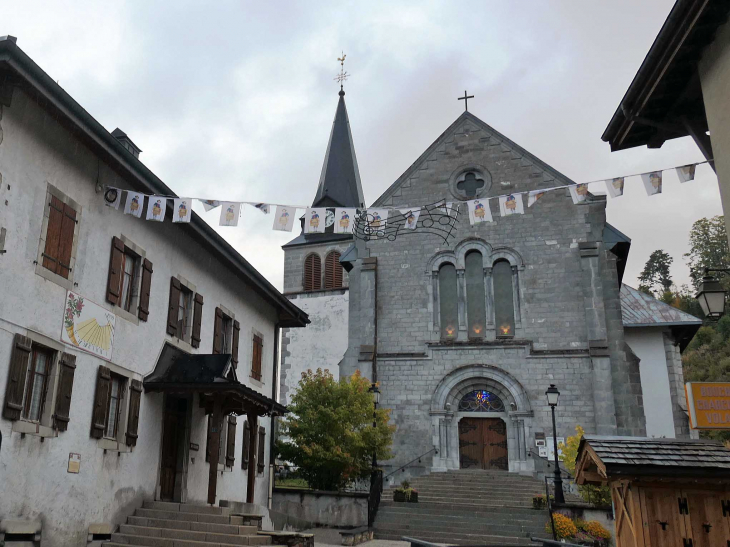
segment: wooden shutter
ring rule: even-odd
[[[3,408],[3,417],[12,420],[18,420],[21,416],[24,391],[31,352],[31,339],[16,332],[14,338],[10,361],[8,381],[6,387],[5,404]]]
[[[153,271],[153,265],[146,257],[142,262],[142,273],[138,312],[139,319],[147,322],[149,314],[149,307],[151,288],[151,279]]]
[[[119,238],[115,236],[112,241],[106,298],[111,304],[118,305],[120,300],[123,272],[124,251],[125,247],[123,241]]]
[[[321,287],[321,261],[319,256],[315,254],[311,254],[305,258],[304,277],[304,290],[307,291],[319,290]]]
[[[200,293],[196,293],[194,299],[194,304],[193,325],[191,337],[191,345],[195,348],[199,348],[201,336],[202,314],[202,309],[204,301],[203,297]]]
[[[257,465],[257,469],[258,473],[263,473],[265,465],[265,428],[260,426],[258,433],[258,438]]]
[[[243,435],[242,462],[241,466],[244,470],[248,469],[249,458],[250,440],[250,432],[248,420],[244,421]]]
[[[178,337],[183,334],[178,332],[178,318],[180,298],[181,286],[180,282],[176,277],[171,277],[170,292],[167,325],[167,334]]]
[[[92,415],[91,428],[91,436],[94,438],[102,438],[106,425],[106,418],[111,380],[111,372],[109,368],[101,365],[98,368],[96,390]]]
[[[340,288],[342,287],[342,268],[339,262],[340,257],[340,253],[336,251],[328,253],[325,260],[325,288],[329,289]]]
[[[205,461],[209,463],[211,456],[211,432],[212,416],[208,414],[207,427],[206,446],[206,450]]]
[[[58,391],[56,401],[53,418],[54,418],[54,427],[59,431],[66,431],[70,420],[70,409],[74,377],[76,365],[76,356],[62,352],[60,361]]]
[[[263,340],[259,335],[254,335],[253,340],[252,362],[251,371],[251,375],[255,380],[260,380],[262,375],[262,360]]]
[[[220,307],[215,308],[214,330],[213,349],[212,354],[218,354],[222,353],[222,349],[223,335],[222,331],[223,327],[223,313]]]
[[[138,435],[139,416],[140,412],[141,396],[143,386],[141,381],[137,380],[132,380],[130,383],[130,391],[129,410],[127,423],[126,442],[127,446],[136,446]]]
[[[238,358],[239,350],[240,324],[237,320],[233,320],[233,332],[232,337],[231,352],[232,356],[231,359],[234,369],[238,369],[237,368],[239,361],[239,356]]]
[[[228,421],[226,441],[226,467],[233,467],[235,460],[235,447],[236,427],[237,423],[236,416],[232,415],[228,417]]]

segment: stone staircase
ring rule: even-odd
[[[512,545],[536,545],[529,540],[531,536],[546,538],[545,524],[549,517],[547,510],[532,510],[532,497],[544,493],[544,484],[536,479],[502,471],[461,470],[442,473],[435,473],[410,480],[411,486],[419,492],[418,503],[397,503],[392,501],[393,488],[384,490],[381,503],[374,525],[376,539],[400,540],[404,535],[436,543],[503,546]]]
[[[118,532],[112,534],[111,541],[104,542],[103,546],[118,547],[132,545],[150,547],[223,547],[231,545],[271,545],[271,537],[258,534],[261,517],[251,516],[230,515],[230,510],[226,508],[201,505],[146,501],[141,508],[136,510],[134,516],[128,517],[127,524],[122,524]]]

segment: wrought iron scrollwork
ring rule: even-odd
[[[459,411],[478,412],[504,412],[505,408],[503,403],[499,397],[490,391],[482,390],[476,390],[469,393],[462,398],[459,404]]]

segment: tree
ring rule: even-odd
[[[564,462],[565,466],[574,478],[579,445],[584,433],[584,429],[579,425],[575,426],[576,435],[567,437],[566,442],[559,444],[559,449],[561,453],[560,460]],[[578,489],[581,496],[585,501],[593,505],[602,507],[611,505],[612,501],[609,486],[579,485]]]
[[[282,423],[282,435],[288,437],[287,441],[278,442],[277,447],[282,458],[298,468],[299,475],[307,481],[310,487],[323,490],[340,490],[353,481],[369,477],[371,470],[371,460],[374,450],[379,460],[386,460],[392,457],[390,449],[395,426],[389,425],[389,409],[378,409],[375,416],[376,427],[373,427],[373,396],[368,390],[372,384],[358,373],[347,379],[334,380],[329,371],[303,372],[297,392],[293,396],[289,409],[291,413]]]
[[[650,294],[654,291],[661,296],[671,292],[672,282],[670,271],[670,267],[673,261],[672,257],[662,250],[655,250],[650,256],[639,278],[640,284],[639,289],[648,292],[644,289],[649,289]]]
[[[710,219],[703,218],[695,222],[690,231],[689,237],[690,251],[683,256],[687,259],[690,271],[693,287],[697,290],[704,274],[704,268],[730,268],[729,251],[724,218],[718,215]],[[722,281],[726,288],[730,288],[730,281],[726,276]]]

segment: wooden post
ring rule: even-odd
[[[222,418],[221,398],[217,397],[214,400],[213,413],[211,423],[210,442],[211,446],[209,462],[209,478],[208,497],[207,502],[212,505],[215,505],[216,495],[219,457],[220,433]]]
[[[248,469],[247,492],[246,503],[254,503],[254,491],[257,468],[256,456],[257,450],[258,431],[257,420],[257,416],[252,413],[248,413],[249,433],[250,437],[249,444],[249,456]]]

